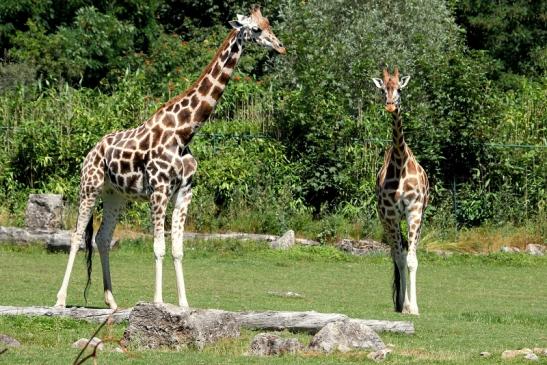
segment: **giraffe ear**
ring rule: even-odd
[[[410,76],[404,76],[403,78],[402,76],[399,86],[400,90],[401,89],[405,87],[408,83],[410,79]]]
[[[244,26],[249,24],[250,22],[250,18],[239,14],[237,16],[237,20],[235,20],[229,21],[229,24],[235,29],[239,29]]]
[[[384,87],[384,83],[382,79],[376,78],[372,78],[373,81],[377,88],[383,89]]]
[[[236,20],[233,20],[229,21],[230,26],[235,29],[240,29],[243,25],[237,21]]]

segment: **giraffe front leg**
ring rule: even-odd
[[[55,307],[64,308],[66,305],[67,292],[71,274],[77,252],[78,252],[80,245],[83,241],[87,225],[92,223],[92,211],[94,207],[96,198],[96,194],[90,194],[87,196],[82,196],[80,200],[76,229],[71,236],[71,243],[68,261],[61,287],[58,292]]]
[[[406,255],[406,263],[408,268],[409,278],[409,283],[407,291],[408,301],[406,299],[405,302],[403,312],[408,314],[419,315],[419,311],[417,301],[417,294],[416,290],[417,282],[416,276],[418,267],[417,248],[421,227],[421,215],[414,213],[408,216],[408,240],[409,244],[408,251]],[[421,208],[416,210],[421,211]]]
[[[150,200],[151,200],[154,230],[154,245],[155,267],[155,284],[154,303],[163,303],[162,290],[162,283],[163,261],[165,254],[165,235],[164,231],[165,217],[168,200],[166,189],[156,189],[151,195]]]
[[[191,201],[192,194],[191,187],[191,182],[189,182],[180,188],[175,197],[175,205],[172,218],[172,250],[173,262],[176,276],[178,300],[179,306],[185,308],[189,307],[187,299],[182,264],[183,254],[183,243],[184,225],[186,218],[189,205]]]

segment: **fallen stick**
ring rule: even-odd
[[[276,330],[287,330],[296,332],[303,331],[303,332],[316,333],[327,324],[331,322],[342,321],[353,319],[345,315],[334,313],[320,313],[312,311],[303,312],[266,311],[268,312],[235,312],[236,315],[242,327],[253,329]],[[412,322],[404,321],[371,320],[355,319],[370,327],[376,332],[394,332],[410,334],[414,334],[414,327]]]
[[[331,322],[349,320],[348,316],[335,313],[320,313],[312,311],[304,312],[293,312],[273,311],[259,312],[254,311],[250,312],[233,312],[242,327],[255,330],[287,330],[295,332],[301,331],[311,333],[316,333],[327,324]],[[0,315],[54,316],[67,317],[93,322],[103,322],[114,311],[110,309],[73,308],[29,307],[0,306]],[[370,327],[377,332],[393,332],[411,334],[415,332],[412,322],[404,321],[370,320],[357,319]],[[118,309],[112,316],[112,321],[116,324],[128,319],[132,309]]]

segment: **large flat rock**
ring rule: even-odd
[[[201,349],[206,345],[224,338],[231,338],[240,336],[240,325],[233,313],[220,310],[208,309],[183,309],[175,305],[167,304],[138,303],[133,309],[129,317],[129,324],[124,334],[124,342],[142,348],[152,349],[166,347],[164,348],[178,349],[190,347]]]

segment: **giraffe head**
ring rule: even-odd
[[[399,71],[397,66],[395,66],[393,75],[391,75],[386,67],[383,71],[383,79],[375,78],[372,79],[376,86],[383,91],[385,99],[385,108],[388,112],[393,113],[400,104],[400,90],[404,88],[409,82],[410,76],[406,76],[399,78]]]
[[[281,54],[286,54],[286,50],[271,29],[269,21],[267,18],[262,16],[259,5],[254,5],[251,9],[250,16],[237,15],[237,19],[229,22],[232,27],[239,31],[245,41],[251,41],[267,48],[272,49]]]

